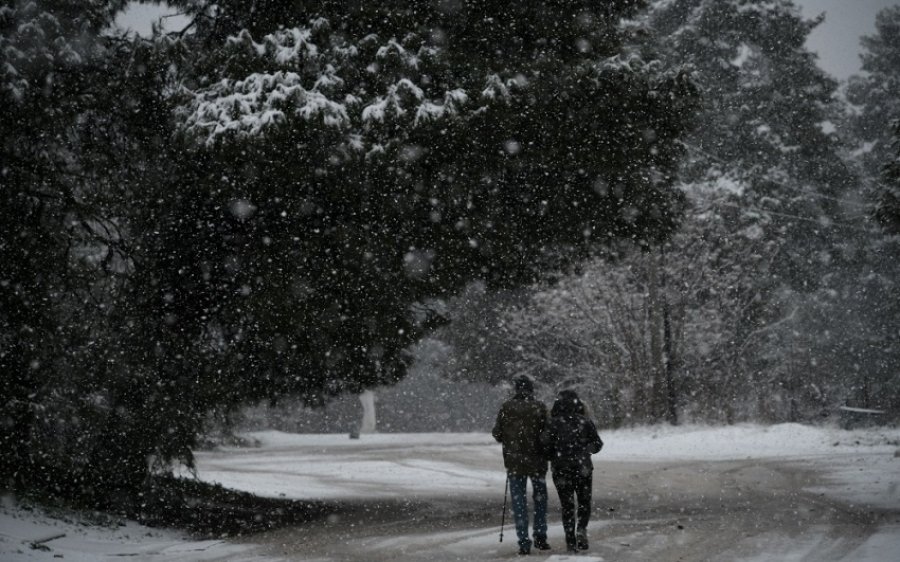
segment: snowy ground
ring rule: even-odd
[[[84,515],[66,514],[49,515],[40,510],[24,509],[15,505],[10,498],[5,498],[0,507],[0,561],[26,560],[69,561],[128,560],[206,561],[223,560],[238,561],[269,560],[254,554],[255,546],[227,542],[223,540],[192,540],[183,533],[149,528],[132,522],[107,522],[99,523]]]
[[[601,560],[900,561],[900,437],[900,429],[847,431],[784,424],[773,426],[644,428],[603,433],[606,447],[595,459],[594,513],[590,529],[591,551],[573,558],[583,562]],[[106,560],[126,558],[141,560],[499,560],[515,558],[515,535],[508,521],[503,544],[497,542],[504,481],[499,446],[486,434],[374,434],[352,441],[345,435],[294,435],[263,431],[252,435],[263,444],[260,448],[223,450],[198,454],[199,477],[230,487],[273,497],[325,499],[336,504],[336,512],[320,521],[234,540],[196,541],[176,532],[151,529],[130,523],[122,527],[96,527],[20,509],[7,500],[0,508],[0,560]],[[531,559],[564,562],[558,507],[551,485],[550,538],[555,554],[533,555]]]

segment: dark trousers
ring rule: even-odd
[[[519,546],[526,550],[530,549],[532,542],[528,537],[529,519],[526,490],[527,480],[531,478],[534,506],[533,535],[537,539],[546,540],[547,532],[546,514],[548,497],[545,476],[528,476],[509,474],[509,483],[512,506]]]
[[[567,545],[575,544],[576,515],[576,499],[577,501],[577,528],[581,530],[586,529],[591,513],[592,478],[593,467],[589,465],[578,464],[573,466],[554,466],[552,474],[554,484],[557,489],[562,509],[562,517]]]

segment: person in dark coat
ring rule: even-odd
[[[591,511],[591,502],[593,467],[591,455],[600,451],[603,445],[595,425],[587,415],[585,406],[573,390],[564,390],[559,393],[551,411],[551,415],[543,438],[550,458],[553,481],[559,496],[567,550],[571,552],[588,549],[587,527]],[[577,522],[576,517],[576,498],[577,502]]]
[[[547,411],[545,406],[535,398],[533,381],[525,375],[519,375],[514,380],[514,396],[500,407],[492,434],[495,439],[502,444],[504,464],[507,471],[513,512],[520,554],[529,554],[532,546],[540,550],[548,550],[546,517],[547,501],[546,475],[548,463],[541,437],[547,426]],[[531,480],[534,504],[533,541],[528,536],[529,521],[526,489],[527,479]]]

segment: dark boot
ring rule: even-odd
[[[574,530],[566,530],[565,535],[566,548],[567,552],[572,553],[577,552],[577,545],[576,536]]]
[[[531,551],[532,544],[532,540],[525,539],[524,542],[519,542],[519,548],[518,555],[529,555]]]
[[[538,550],[550,550],[551,548],[547,541],[546,537],[534,537],[533,546]]]
[[[578,529],[576,536],[576,544],[578,550],[588,550],[589,546],[586,529]]]

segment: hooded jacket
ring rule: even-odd
[[[571,397],[564,391],[554,405],[542,440],[545,444],[554,471],[578,468],[583,471],[593,469],[591,455],[601,450],[603,443],[593,422],[586,416],[584,406],[573,393]]]

